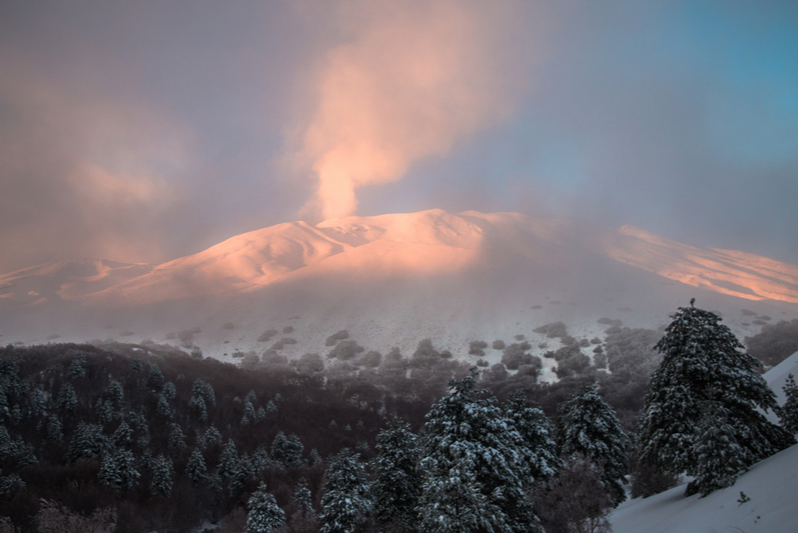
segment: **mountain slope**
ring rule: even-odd
[[[198,253],[158,265],[124,265],[100,261],[41,266],[0,277],[0,316],[4,329],[0,334],[26,343],[56,335],[77,340],[133,332],[131,340],[162,339],[170,332],[201,328],[193,340],[208,353],[220,355],[241,351],[263,351],[267,346],[256,341],[265,329],[292,327],[298,343],[284,350],[287,355],[326,351],[325,338],[344,328],[366,347],[385,351],[395,345],[411,351],[419,339],[430,337],[442,347],[459,353],[470,340],[511,340],[544,323],[560,320],[581,327],[570,334],[589,338],[603,332],[596,319],[606,317],[623,320],[626,325],[655,327],[668,321],[667,315],[694,296],[702,305],[736,321],[734,331],[750,335],[758,331],[754,324],[742,321],[739,312],[744,304],[759,316],[796,317],[797,267],[749,254],[688,246],[630,227],[615,229],[588,227],[565,220],[536,218],[514,213],[485,214],[473,211],[456,214],[432,210],[417,213],[341,218],[313,226],[303,222],[286,223],[238,235]],[[69,274],[70,267],[88,271]]]

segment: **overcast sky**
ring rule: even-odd
[[[797,125],[797,3],[793,1],[492,0],[316,0],[56,1],[0,2],[0,273],[44,262],[94,257],[129,262],[160,262],[198,251],[233,235],[282,222],[433,209],[523,212],[530,215],[569,218],[612,227],[629,224],[687,243],[746,251],[796,263],[798,210]]]

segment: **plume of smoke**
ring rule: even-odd
[[[509,111],[515,88],[505,70],[501,41],[513,22],[512,1],[483,2],[459,0],[358,0],[347,4],[345,18],[350,30],[347,42],[329,49],[319,74],[317,99],[302,138],[300,155],[318,180],[316,195],[304,208],[303,214],[312,218],[330,219],[355,213],[358,203],[355,192],[359,186],[388,183],[402,178],[414,161],[424,157],[445,155],[458,140],[502,119]]]

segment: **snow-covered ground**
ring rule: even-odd
[[[639,498],[627,501],[614,511],[610,518],[613,533],[797,533],[798,526],[798,447],[795,445],[758,463],[740,477],[732,487],[716,491],[703,499],[698,495],[684,498],[685,484],[648,498]],[[797,378],[798,354],[795,353],[765,374],[764,378],[776,392],[780,405],[784,400],[783,387],[787,375],[791,373]]]

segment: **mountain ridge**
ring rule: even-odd
[[[92,260],[41,265],[0,276],[0,315],[4,338],[24,340],[105,338],[113,330],[137,333],[130,340],[162,339],[171,332],[202,327],[203,333],[194,337],[206,351],[229,355],[236,351],[263,351],[267,347],[256,340],[265,329],[291,327],[304,331],[292,354],[324,351],[326,337],[344,328],[370,349],[413,348],[414,343],[428,336],[452,351],[463,350],[470,340],[511,339],[549,321],[582,324],[581,334],[589,337],[603,333],[595,321],[602,316],[625,321],[625,325],[655,327],[668,321],[666,315],[695,296],[707,308],[722,311],[744,335],[755,334],[755,325],[738,317],[744,303],[759,315],[797,316],[797,267],[751,254],[682,244],[631,226],[615,229],[585,226],[568,220],[539,218],[515,213],[449,212],[430,210],[415,213],[344,217],[312,225],[302,221],[285,223],[237,235],[199,252],[157,265]],[[237,328],[222,330],[219,326],[231,323]]]

